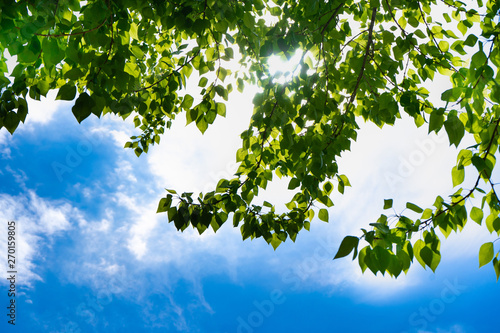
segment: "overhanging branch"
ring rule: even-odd
[[[349,110],[350,107],[354,101],[355,100],[360,83],[363,76],[366,65],[370,50],[370,48],[373,42],[373,29],[375,21],[377,10],[378,9],[374,8],[373,7],[372,12],[370,24],[368,31],[368,39],[365,50],[365,54],[363,60],[362,66],[357,79],[356,84],[352,93],[348,104],[346,110]]]

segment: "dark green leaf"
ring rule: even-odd
[[[91,109],[94,107],[95,103],[91,97],[86,93],[85,92],[81,94],[80,94],[76,101],[75,100],[75,104],[72,108],[72,111],[75,117],[80,124],[84,119],[86,119],[91,113]]]
[[[422,213],[424,210],[420,207],[410,202],[407,202],[406,204],[406,208],[407,208],[417,213]]]
[[[350,254],[353,250],[358,248],[357,247],[359,242],[359,238],[358,237],[350,236],[346,236],[342,241],[341,243],[338,251],[334,258],[335,259],[344,257]]]
[[[384,208],[382,209],[388,209],[392,208],[393,204],[393,199],[384,199]]]
[[[290,190],[292,190],[300,186],[300,181],[296,178],[292,178],[289,183],[288,188]]]
[[[76,95],[76,86],[75,86],[71,84],[65,84],[60,88],[56,97],[56,100],[66,100],[70,101],[74,99]]]
[[[463,124],[459,119],[458,117],[453,115],[449,115],[447,119],[444,123],[445,129],[448,135],[450,143],[451,144],[449,145],[454,144],[457,148],[459,144],[464,135],[464,133],[465,129]]]
[[[18,126],[20,121],[20,120],[18,116],[15,112],[9,111],[5,117],[3,121],[3,125],[12,135]]]

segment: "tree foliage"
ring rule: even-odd
[[[358,236],[347,236],[342,242],[335,259],[352,254],[362,268],[395,276],[407,271],[414,260],[434,271],[440,262],[440,240],[436,230],[446,237],[453,231],[462,230],[469,218],[500,235],[500,202],[492,177],[500,138],[499,19],[500,2],[493,0],[462,1],[446,0],[300,0],[246,1],[184,0],[163,1],[117,0],[35,0],[19,2],[4,0],[0,8],[0,85],[1,93],[0,126],[13,133],[28,114],[26,98],[39,99],[51,90],[57,90],[57,100],[75,100],[72,110],[79,123],[92,114],[98,117],[111,112],[125,118],[132,116],[141,133],[125,145],[139,155],[160,142],[160,137],[178,116],[184,116],[203,133],[220,116],[225,116],[228,97],[235,88],[242,91],[246,85],[257,85],[261,91],[254,98],[254,112],[247,130],[241,134],[242,143],[236,154],[239,167],[233,179],[221,179],[214,191],[197,195],[170,190],[157,206],[180,231],[192,226],[201,233],[211,227],[215,232],[230,218],[245,239],[262,237],[275,248],[288,238],[294,241],[302,229],[308,229],[315,216],[327,223],[333,188],[342,193],[350,184],[348,178],[339,171],[338,158],[356,139],[360,118],[380,126],[393,125],[405,113],[412,117],[417,127],[426,126],[430,132],[445,131],[451,144],[457,146],[466,135],[474,138],[476,144],[460,151],[451,175],[456,191],[447,198],[437,197],[433,206],[424,209],[412,203],[405,204],[410,214],[382,215]],[[295,192],[285,211],[268,202],[258,205],[254,200],[274,177],[289,178],[288,189]],[[300,51],[300,61],[285,81],[280,73],[272,75],[267,60],[271,54],[289,58]],[[435,105],[429,101],[426,86],[438,73],[450,77],[450,88],[442,92],[440,102]],[[498,279],[500,264],[493,243],[485,243],[479,250],[479,265],[492,262]],[[194,71],[199,79],[200,97],[183,90]],[[466,171],[478,177],[472,189],[461,188]],[[17,64],[11,73],[7,72],[5,52],[16,58]],[[227,64],[237,54],[242,69],[232,73]],[[474,195],[482,199],[480,207],[466,205]],[[384,209],[392,209],[392,198],[384,202]]]

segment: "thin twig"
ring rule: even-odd
[[[474,186],[469,192],[469,193],[456,202],[451,204],[450,206],[445,209],[440,211],[434,216],[424,221],[420,224],[419,231],[424,229],[436,218],[449,210],[465,200],[470,197],[477,188],[479,184],[481,178],[481,174],[479,174]],[[490,141],[485,151],[486,153],[482,159],[485,160],[488,156],[493,143],[495,140],[496,135],[500,121],[500,117],[496,122],[494,130]]]
[[[170,78],[171,74],[172,76],[174,72],[178,72],[184,67],[190,63],[191,63],[194,58],[199,54],[199,51],[197,51],[190,59],[173,71],[171,72],[166,76],[148,86],[137,90],[132,91],[134,92],[134,93],[152,88],[154,86],[158,85],[158,84],[166,79]]]

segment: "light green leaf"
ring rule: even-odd
[[[157,210],[157,213],[165,212],[169,209],[172,202],[172,196],[170,193],[166,198],[162,198],[159,203]]]
[[[205,117],[203,115],[196,120],[196,125],[202,134],[207,130],[208,126],[208,124]]]
[[[328,222],[329,220],[329,214],[327,209],[320,209],[319,212],[318,216],[320,220],[325,221],[323,222]]]
[[[480,248],[479,253],[479,267],[481,267],[487,264],[493,259],[494,255],[494,246],[492,242],[488,242],[483,244]]]
[[[483,212],[480,208],[476,207],[472,207],[470,214],[471,219],[480,225],[482,225],[481,224],[483,217]]]
[[[413,247],[413,251],[414,255],[417,260],[422,266],[424,269],[426,266],[426,264],[421,256],[421,251],[425,246],[425,242],[420,239],[416,241]]]
[[[134,56],[138,59],[142,59],[144,57],[144,53],[141,48],[138,45],[134,45],[131,47],[131,51]]]
[[[208,82],[208,79],[205,77],[201,77],[199,81],[199,82],[198,86],[201,87],[205,87]]]
[[[217,114],[223,117],[227,116],[226,115],[226,105],[223,103],[217,102],[216,104],[217,110]]]
[[[194,101],[194,99],[191,95],[187,94],[186,94],[183,99],[182,104],[181,102],[181,107],[185,110],[189,110],[191,107]]]
[[[277,237],[279,236],[275,233],[273,233],[272,238],[270,242],[274,250],[278,249],[276,248],[283,242]]]
[[[459,166],[454,166],[452,169],[452,177],[453,187],[454,187],[461,184],[464,181],[465,177],[464,167],[461,165]]]

